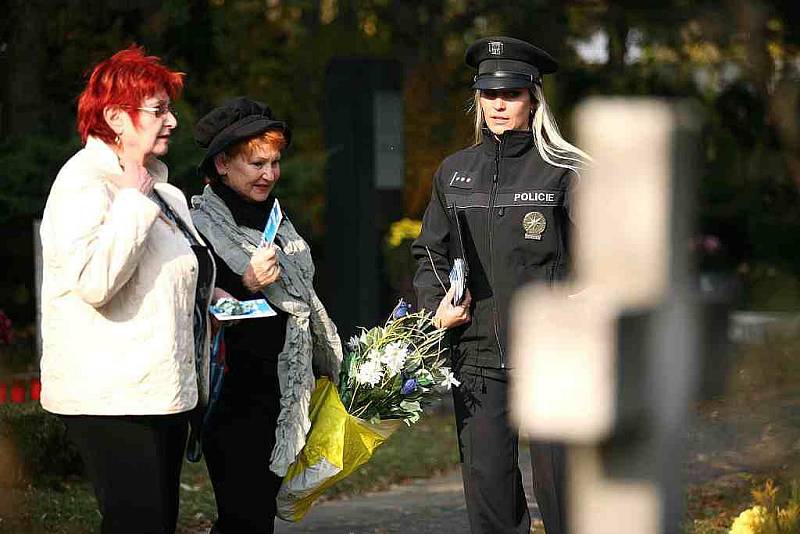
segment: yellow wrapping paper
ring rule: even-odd
[[[375,425],[348,414],[340,399],[335,386],[327,377],[317,379],[315,390],[310,401],[310,414],[311,426],[305,446],[287,472],[277,497],[277,514],[282,520],[300,521],[323,492],[340,480],[348,476],[371,458],[376,448],[380,445],[403,423],[399,420],[387,420]]]

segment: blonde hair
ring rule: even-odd
[[[537,84],[529,90],[532,101],[536,106],[531,123],[531,128],[538,151],[543,160],[552,165],[573,170],[579,174],[581,170],[586,168],[593,160],[588,154],[563,138],[546,102],[541,86]],[[485,121],[480,103],[481,90],[476,90],[469,110],[475,113],[475,143],[480,144],[483,139],[483,129]]]

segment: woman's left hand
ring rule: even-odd
[[[210,304],[215,304],[219,299],[226,298],[237,300],[228,292],[218,287],[214,287]],[[211,334],[213,338],[222,326],[222,322],[216,318],[213,314],[209,314],[211,329]],[[228,326],[232,326],[238,323],[238,321],[232,320],[227,321]]]
[[[220,299],[225,297],[232,298],[230,294],[218,287],[214,287],[213,290],[211,299],[209,304],[213,305]],[[216,335],[219,330],[221,326],[221,322],[212,314],[214,313],[209,313],[209,321],[211,330],[211,334],[212,338]]]
[[[218,287],[214,287],[211,300],[211,305],[216,304],[217,301],[223,298],[227,298],[237,300],[232,295],[223,289]]]
[[[453,305],[452,302],[455,289],[452,285],[440,302],[433,320],[433,324],[438,328],[449,329],[466,323],[471,320],[470,309],[471,300],[471,295],[468,289],[465,290],[465,294],[462,302],[458,305]]]

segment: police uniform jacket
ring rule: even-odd
[[[448,273],[455,257],[465,256],[469,270],[467,285],[472,295],[471,321],[450,331],[455,366],[466,364],[482,367],[501,368],[506,367],[507,328],[510,298],[515,289],[528,282],[553,283],[565,277],[569,268],[568,243],[571,231],[570,192],[576,179],[574,171],[546,163],[539,154],[531,131],[510,130],[497,137],[485,128],[482,142],[449,156],[442,162],[433,179],[431,199],[424,216],[421,234],[411,247],[418,266],[414,281],[419,307],[434,313],[449,284]]]

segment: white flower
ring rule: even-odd
[[[367,335],[366,331],[362,331],[362,333],[359,339],[359,342],[365,345],[367,344]]]
[[[359,343],[359,339],[358,337],[354,335],[348,340],[347,345],[348,349],[354,352],[358,349]]]
[[[381,353],[373,349],[367,352],[365,356],[367,360],[375,362],[380,363],[381,359]]]
[[[368,359],[360,365],[356,373],[355,378],[358,383],[363,385],[367,384],[374,387],[378,383],[379,383],[382,377],[382,369],[379,361],[372,359]]]
[[[452,372],[451,372],[449,367],[444,367],[444,366],[439,369],[443,376],[443,381],[439,384],[449,390],[453,386],[459,387],[461,382],[457,380]]]
[[[387,344],[382,353],[380,359],[381,363],[385,364],[391,376],[394,376],[401,371],[405,362],[407,355],[407,348],[398,342]]]

